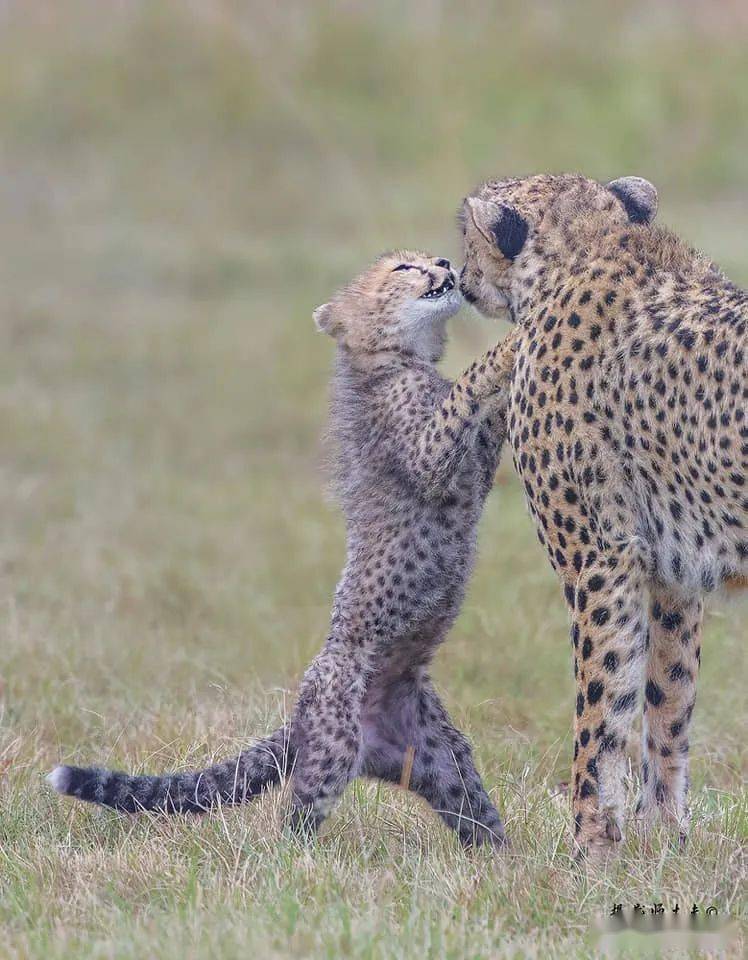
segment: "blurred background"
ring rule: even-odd
[[[322,436],[333,343],[313,331],[312,309],[384,248],[413,245],[459,260],[455,212],[462,197],[486,176],[574,170],[602,180],[635,173],[660,188],[660,219],[706,250],[736,282],[748,282],[748,6],[741,0],[501,2],[430,0],[320,3],[201,0],[0,0],[0,678],[0,805],[63,756],[157,769],[225,752],[276,721],[300,672],[325,635],[331,597],[343,556],[343,522],[326,494]],[[470,731],[493,790],[507,771],[550,785],[568,776],[572,691],[566,612],[506,458],[481,531],[481,558],[463,615],[440,658],[436,676],[458,721]],[[702,691],[695,722],[695,783],[735,791],[745,770],[744,605],[716,598],[707,623]],[[455,322],[446,368],[451,372],[506,330],[466,310]],[[6,802],[6,832],[25,822]]]

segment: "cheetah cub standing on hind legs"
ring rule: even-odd
[[[427,800],[465,844],[504,844],[504,828],[474,766],[468,741],[453,725],[427,676],[430,661],[458,614],[475,555],[477,525],[495,474],[505,433],[505,410],[513,353],[511,341],[491,350],[451,384],[434,367],[444,352],[447,321],[462,305],[449,261],[404,251],[384,255],[367,271],[315,311],[316,326],[336,339],[338,349],[331,404],[331,432],[337,446],[337,486],[347,522],[347,561],[336,591],[329,638],[303,677],[291,722],[233,759],[201,771],[155,776],[135,776],[93,768],[57,767],[49,779],[58,792],[125,811],[200,812],[217,802],[238,803],[252,798],[290,773],[292,800],[290,823],[298,832],[314,832],[352,778],[362,775],[404,784]]]

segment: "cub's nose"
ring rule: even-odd
[[[451,269],[451,265],[449,260],[441,258],[435,260],[436,266],[442,267],[446,269]]]

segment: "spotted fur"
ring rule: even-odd
[[[489,316],[509,311],[517,323],[519,337],[508,420],[514,463],[541,541],[558,576],[571,613],[576,697],[574,724],[573,799],[576,844],[580,853],[611,849],[623,836],[625,752],[638,708],[644,710],[640,815],[648,821],[661,814],[686,835],[689,737],[701,651],[702,597],[722,584],[745,576],[748,569],[746,474],[748,451],[746,351],[748,296],[730,282],[711,261],[668,232],[650,225],[658,204],[654,186],[636,177],[605,185],[577,176],[537,176],[488,182],[464,202],[462,213],[466,263],[460,280],[464,296]],[[518,216],[526,223],[526,241],[508,257],[503,247],[508,232],[516,238]]]
[[[336,591],[330,633],[323,648],[304,675],[290,724],[230,761],[199,772],[137,778],[104,770],[59,767],[50,778],[58,791],[122,810],[197,811],[249,799],[290,772],[293,828],[306,833],[317,829],[352,778],[363,775],[404,784],[427,800],[465,844],[503,844],[504,828],[475,768],[467,739],[454,727],[428,677],[429,663],[458,613],[474,559],[477,524],[495,472],[505,434],[505,411],[513,356],[511,341],[490,351],[450,384],[435,367],[444,350],[447,319],[461,307],[455,276],[447,260],[405,251],[382,256],[370,269],[314,312],[317,327],[337,339],[337,360],[332,392],[331,431],[337,450],[337,485],[349,532],[346,564]]]

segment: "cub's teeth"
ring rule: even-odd
[[[438,298],[454,288],[454,283],[450,278],[438,287],[422,295],[422,299],[433,299]]]

